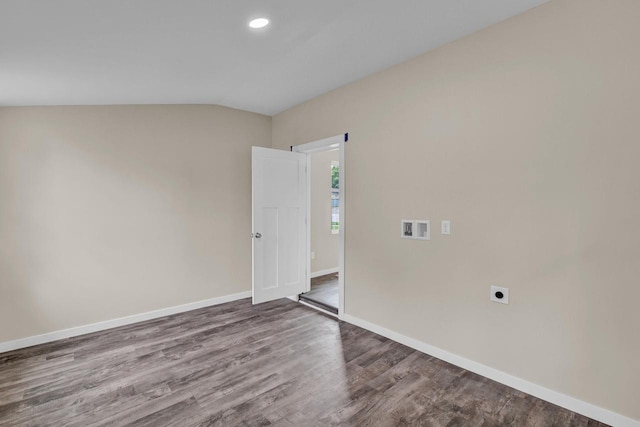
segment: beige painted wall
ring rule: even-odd
[[[251,242],[247,234],[251,227],[251,145],[270,146],[271,117],[221,107],[187,106],[151,106],[0,108],[0,303],[0,342],[251,290]]]
[[[339,151],[327,151],[311,154],[311,250],[315,255],[315,259],[311,260],[311,273],[331,269],[338,270],[339,262],[339,234],[331,234],[331,161],[339,161]]]
[[[640,48],[640,0],[556,0],[471,36],[310,101],[273,117],[273,140],[279,148],[346,132],[351,136],[346,146],[346,313],[383,326],[502,371],[639,420],[638,389],[640,382],[640,285],[640,166]],[[400,220],[404,218],[431,219],[435,228],[430,242],[399,239]],[[492,283],[511,288],[511,305],[489,303],[489,287]],[[439,220],[452,220],[452,236],[439,235]]]

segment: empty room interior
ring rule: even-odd
[[[0,426],[640,426],[640,43],[640,0],[245,0],[0,0]]]

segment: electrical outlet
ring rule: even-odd
[[[500,287],[496,286],[491,286],[490,291],[491,291],[490,296],[490,301],[505,304],[509,304],[509,288]]]
[[[441,234],[444,235],[450,235],[451,233],[451,221],[449,220],[442,220],[441,223]]]
[[[311,252],[311,259],[315,259],[315,252]]]

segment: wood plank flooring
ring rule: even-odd
[[[15,351],[0,354],[0,425],[5,426],[297,426],[347,425],[351,426],[602,426],[596,422],[413,350],[380,336],[330,317],[290,300],[281,300],[252,307],[248,299]]]

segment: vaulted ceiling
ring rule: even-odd
[[[172,0],[0,0],[0,105],[65,105],[191,103],[216,104],[272,115],[333,89],[442,45],[537,6],[547,0]],[[251,30],[247,24],[250,18],[267,16],[272,23],[263,30]]]

